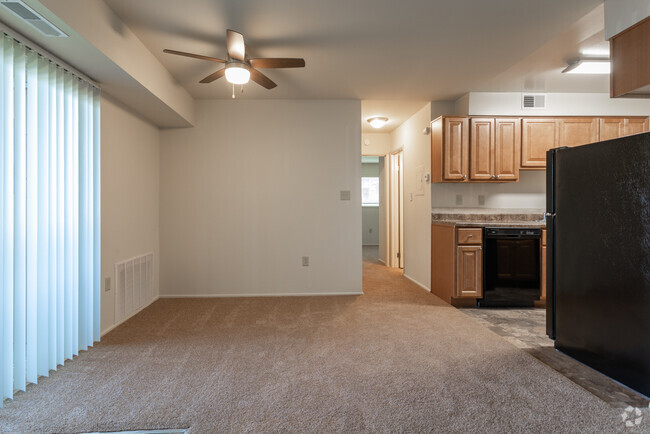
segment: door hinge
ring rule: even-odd
[[[401,253],[399,252],[397,252],[397,258],[400,258],[401,257]]]

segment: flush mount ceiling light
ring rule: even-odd
[[[378,129],[382,127],[388,122],[388,118],[386,117],[372,117],[366,120],[368,121],[373,128]]]
[[[227,81],[235,85],[242,85],[248,83],[250,76],[250,72],[247,65],[244,63],[236,62],[226,63],[225,76]]]
[[[611,69],[610,63],[609,59],[580,59],[570,64],[567,68],[565,68],[561,73],[580,74],[609,74]]]

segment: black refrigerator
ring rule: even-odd
[[[547,333],[553,338],[557,349],[645,395],[650,397],[650,132],[578,147],[553,149],[547,153]]]

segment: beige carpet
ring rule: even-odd
[[[564,377],[391,270],[369,261],[364,261],[364,296],[332,297],[207,299],[161,299],[107,336],[99,344],[16,397],[0,410],[0,431],[82,432],[174,428],[190,428],[190,432],[331,432],[335,431],[470,432],[608,432],[625,430],[619,409],[614,409]]]

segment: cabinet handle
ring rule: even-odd
[[[467,177],[465,173],[462,178],[463,179],[467,179],[465,178]]]
[[[498,175],[497,174],[496,179],[499,179],[500,177],[500,175]]]
[[[482,247],[478,247],[477,251],[478,249],[479,251],[482,250]]]
[[[473,237],[473,234],[469,234],[468,237],[471,238]]]
[[[492,174],[491,179],[495,179],[495,175],[493,175]]]

